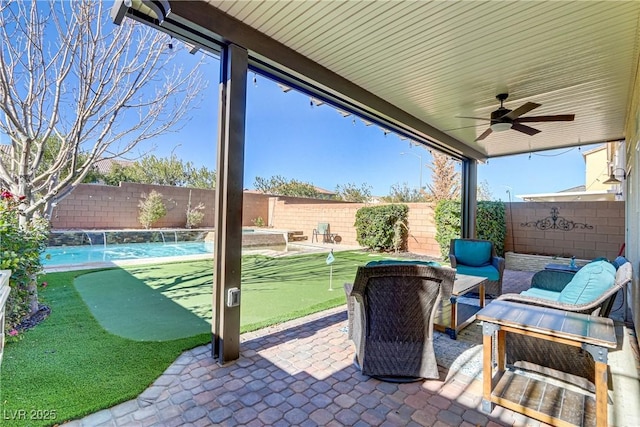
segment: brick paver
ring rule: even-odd
[[[99,424],[119,426],[142,425],[228,425],[269,426],[418,425],[469,425],[494,426],[511,424],[523,420],[504,408],[496,411],[493,417],[478,411],[481,387],[473,379],[441,369],[441,379],[405,384],[387,383],[362,375],[353,363],[354,349],[345,332],[346,310],[342,307],[252,333],[243,334],[240,359],[221,367],[210,358],[210,346],[202,346],[184,353],[138,398],[74,421],[72,425],[85,427]]]

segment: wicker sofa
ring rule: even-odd
[[[455,279],[455,271],[449,268],[412,262],[377,264],[359,267],[353,284],[345,284],[348,308],[349,338],[354,341],[356,352],[356,362],[364,375],[372,376],[386,381],[409,381],[424,378],[439,378],[433,344],[433,329],[434,317],[442,299],[450,297]]]

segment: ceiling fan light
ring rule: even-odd
[[[505,131],[511,129],[512,125],[511,123],[497,122],[499,123],[494,123],[490,125],[490,128],[495,132],[500,132]]]

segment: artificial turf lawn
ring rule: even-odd
[[[50,317],[32,330],[25,332],[22,340],[6,346],[0,373],[0,426],[49,425],[80,417],[134,398],[150,385],[183,351],[210,342],[210,333],[200,334],[193,337],[161,342],[129,340],[107,332],[94,318],[73,284],[75,278],[93,272],[76,271],[48,274],[40,280],[48,282],[47,288],[40,288],[40,297],[52,310]],[[279,258],[256,257],[243,257],[242,330],[249,330],[344,303],[343,282],[354,280],[356,267],[376,258],[360,253],[336,252],[333,267],[333,291],[328,291],[329,269],[325,262],[326,254],[305,255]],[[127,273],[143,280],[156,281],[157,289],[167,290],[180,279],[162,275],[163,264],[143,267],[131,267]],[[211,262],[179,263],[181,271],[210,281],[212,268]],[[55,420],[19,419],[24,410],[28,418],[32,410],[55,411]],[[323,296],[319,301],[309,297],[316,293]],[[210,292],[210,287],[204,287],[202,293]],[[124,299],[128,296],[124,293],[119,296]],[[101,271],[107,273],[118,269]]]
[[[210,332],[212,289],[212,261],[203,260],[189,262],[127,267],[120,269],[106,270],[80,276],[75,281],[76,288],[91,311],[102,327],[115,335],[134,340],[171,340]],[[242,260],[242,279],[241,332],[247,331],[339,305],[346,301],[342,287],[344,282],[353,280],[357,266],[380,257],[360,252],[341,252],[334,255],[335,260],[329,267],[326,263],[327,254],[315,254],[283,257],[245,256]],[[332,285],[330,290],[330,274]]]
[[[73,279],[84,272],[49,273],[41,279],[49,284],[46,289],[40,289],[41,299],[52,308],[51,315],[37,327],[24,333],[24,338],[16,343],[9,343],[6,347],[0,373],[0,402],[2,426],[48,425],[83,416],[136,397],[154,381],[184,350],[210,342],[209,333],[178,340],[162,342],[140,342],[128,340],[109,333],[99,325],[83,302],[73,285]],[[48,415],[55,413],[55,419],[44,420],[30,419],[31,410],[51,411]],[[44,415],[45,411],[33,415]]]

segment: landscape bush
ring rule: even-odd
[[[143,195],[142,199],[139,203],[139,221],[145,229],[149,229],[152,225],[154,223],[165,216],[167,212],[166,206],[164,204],[162,194],[154,190],[147,195]]]
[[[23,227],[19,227],[19,215],[20,203],[23,197],[15,196],[6,190],[0,194],[0,269],[11,270],[11,278],[9,282],[11,289],[5,309],[5,326],[11,336],[15,332],[14,328],[23,320],[38,310],[37,289],[37,276],[42,270],[41,255],[46,248],[49,226],[48,221],[42,218],[33,218]]]
[[[388,205],[364,207],[358,210],[355,217],[356,239],[360,245],[374,251],[402,251],[406,250],[407,244],[408,228],[407,226],[408,206],[403,204],[392,204]]]
[[[503,202],[495,201],[478,201],[477,205],[476,220],[476,234],[477,238],[491,241],[494,245],[496,251],[499,256],[504,256],[504,243],[506,236],[506,225],[505,206]],[[442,200],[436,206],[435,211],[436,233],[436,240],[440,247],[443,259],[448,259],[450,243],[450,240],[461,236],[461,205],[460,201],[452,200]]]

